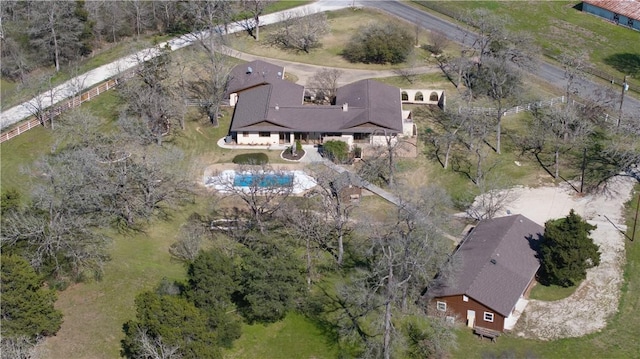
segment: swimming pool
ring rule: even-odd
[[[214,188],[220,192],[227,193],[239,190],[247,192],[257,190],[258,195],[261,189],[277,188],[290,189],[292,194],[300,194],[312,188],[317,184],[315,180],[304,172],[299,170],[287,171],[259,172],[238,172],[234,170],[225,170],[214,176],[209,176],[204,178],[205,185]]]
[[[265,187],[289,187],[293,186],[294,178],[294,174],[238,174],[236,173],[233,180],[233,185],[239,187],[253,187],[255,186],[264,188]]]

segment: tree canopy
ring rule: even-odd
[[[589,236],[591,231],[597,227],[588,223],[572,209],[567,217],[546,222],[544,236],[541,247],[543,278],[551,284],[555,284],[567,287],[575,285],[586,278],[586,270],[600,264],[600,253],[597,246]]]
[[[413,38],[408,32],[398,25],[392,24],[372,24],[357,30],[345,47],[342,54],[349,62],[357,62],[383,64],[388,63],[395,64],[403,62],[411,52],[413,47]]]
[[[48,336],[55,335],[60,328],[62,321],[62,313],[53,307],[56,297],[55,292],[43,288],[43,281],[25,259],[16,255],[2,255],[1,278],[0,276],[1,286],[0,290],[2,301],[1,311],[2,315],[2,324],[1,329],[2,337],[12,337],[25,336],[33,338],[39,336]]]
[[[125,337],[122,342],[122,354],[129,358],[143,358],[152,357],[151,351],[179,353],[182,358],[220,358],[221,354],[217,348],[217,342],[216,333],[208,328],[206,315],[192,303],[180,296],[164,295],[151,292],[144,292],[137,297],[135,302],[137,315],[136,320],[127,322],[124,326]]]

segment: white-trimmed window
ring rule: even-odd
[[[489,322],[493,322],[494,320],[494,313],[490,312],[484,312],[484,321]]]
[[[245,137],[249,137],[249,132],[246,132],[246,131],[242,133],[242,136]]]
[[[462,298],[464,302],[468,302],[469,301],[469,297],[465,295],[463,295]]]
[[[437,301],[436,306],[437,310],[442,311],[446,311],[447,307],[447,302]]]
[[[271,133],[269,132],[259,132],[259,137],[271,137]]]

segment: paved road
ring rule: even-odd
[[[420,21],[423,27],[430,30],[436,30],[442,32],[455,41],[464,44],[472,44],[475,34],[452,23],[410,6],[399,1],[368,1],[364,0],[357,3],[382,10],[395,16],[412,23]],[[563,88],[565,84],[564,77],[564,71],[560,68],[548,62],[542,61],[539,68],[534,74],[538,78],[559,88]],[[637,118],[640,117],[640,100],[627,95],[624,100],[623,107],[624,113]],[[599,93],[603,86],[591,80],[586,79],[577,81],[578,87],[582,89],[582,93],[592,95]],[[621,89],[619,86],[614,88],[618,93]]]
[[[159,54],[158,48],[148,48],[97,68],[55,87],[51,92],[48,91],[39,95],[33,99],[16,106],[0,112],[0,130],[32,116],[31,109],[39,103],[47,107],[64,100],[84,90],[88,89],[137,65],[141,62],[153,58]],[[354,1],[346,0],[320,0],[313,3],[292,9],[266,15],[260,18],[261,25],[267,25],[281,21],[286,14],[295,15],[311,14],[319,12],[331,11],[352,6]],[[167,46],[173,51],[191,45],[202,34],[196,33],[181,36],[157,45],[161,47]],[[229,26],[229,33],[243,31],[242,26]]]
[[[325,11],[337,10],[355,5],[377,8],[410,22],[420,21],[426,29],[442,31],[456,41],[463,43],[471,43],[474,34],[451,23],[397,1],[349,0],[320,0],[310,4],[290,10],[271,14],[261,17],[261,24],[265,25],[281,21],[284,13],[295,14],[308,14]],[[49,106],[72,96],[78,92],[92,87],[137,65],[141,59],[150,59],[158,55],[157,49],[144,49],[135,54],[117,60],[110,64],[104,65],[77,77],[53,89],[53,102],[48,92],[38,95],[44,105]],[[0,128],[4,128],[23,120],[31,115],[29,103],[37,103],[33,99],[0,113]],[[548,82],[558,87],[563,87],[563,70],[548,63],[543,63],[535,75]],[[394,75],[390,72],[371,73],[367,74],[361,70],[346,70],[341,80],[344,84],[366,77],[378,77]],[[315,72],[319,67],[311,65],[287,63],[281,63],[301,77],[298,81],[304,85],[309,74]],[[187,46],[195,41],[195,36],[184,35],[159,45],[167,45],[173,50]],[[640,116],[640,101],[627,95],[624,104],[625,113]],[[592,94],[602,87],[589,80],[583,80],[579,82]],[[242,31],[241,26],[232,26],[228,31],[233,32]],[[421,71],[432,71],[424,67]],[[277,63],[281,60],[269,60]],[[246,55],[245,59],[252,55]]]

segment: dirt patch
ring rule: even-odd
[[[573,209],[592,224],[597,225],[597,229],[592,232],[593,241],[600,246],[601,262],[599,266],[588,270],[587,277],[570,297],[561,300],[550,302],[531,300],[514,329],[516,335],[528,338],[551,340],[568,337],[579,337],[605,328],[607,319],[617,311],[622,281],[622,270],[625,259],[625,247],[623,207],[630,197],[634,182],[627,179],[617,179],[611,186],[612,190],[605,194],[580,196],[567,185],[536,188],[518,188],[513,190],[516,199],[505,208],[512,213],[521,213],[542,226],[547,220],[564,217]]]

